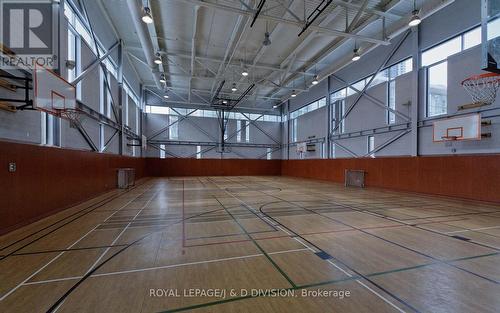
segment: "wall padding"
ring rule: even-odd
[[[102,154],[86,151],[65,149],[0,141],[0,234],[4,233],[92,198],[116,187],[116,168],[131,167],[136,168],[136,178],[144,177],[145,170],[145,163],[144,159],[119,156],[110,154]],[[8,170],[9,162],[16,162],[17,171],[11,174]]]
[[[349,159],[311,160],[282,160],[282,175],[327,180],[341,183],[344,179],[344,170],[349,169],[358,169],[367,171],[366,182],[367,186],[456,197],[495,202],[500,202],[500,154],[490,155],[407,157],[367,158]]]

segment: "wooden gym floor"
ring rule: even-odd
[[[213,312],[500,312],[500,206],[495,204],[381,190],[346,188],[338,184],[282,177],[190,177],[141,180],[137,186],[127,191],[114,191],[30,225],[0,238],[0,312],[173,312],[180,311]]]

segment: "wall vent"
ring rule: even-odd
[[[346,169],[345,172],[345,187],[352,186],[364,188],[365,186],[365,176],[366,172],[362,170],[354,170]]]

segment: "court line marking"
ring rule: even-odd
[[[15,287],[10,290],[6,293],[0,297],[0,301],[2,301],[10,295],[25,283],[51,264],[64,254],[67,251],[62,251],[56,256],[47,263],[33,273]],[[97,228],[100,224],[98,224],[77,240],[69,246],[66,248],[68,249],[72,248],[74,246],[88,235]],[[151,189],[153,187],[150,187],[136,197],[129,201],[126,205],[127,205],[131,202],[136,199],[147,191]],[[116,198],[115,199],[119,198],[119,196]],[[123,208],[125,205],[121,207]]]
[[[485,230],[492,229],[500,228],[500,225],[498,226],[484,227],[471,229],[457,230],[458,231],[445,232],[445,234],[451,234],[464,232],[475,231]]]
[[[149,204],[154,198],[158,195],[159,191],[156,191],[137,213],[134,217],[124,228],[112,242],[112,243],[109,245],[114,246],[115,244],[121,237],[137,217]],[[97,259],[87,271],[86,274],[90,272],[100,261],[107,253],[111,248],[108,247]],[[150,190],[149,188],[148,191]],[[117,212],[113,213],[114,214]]]
[[[252,258],[262,256],[265,254],[260,253],[256,254],[249,255],[232,257],[215,259],[199,261],[183,263],[173,264],[162,266],[151,267],[145,268],[111,272],[96,274],[91,275],[90,277],[98,277],[132,273],[148,271],[155,270],[172,268],[195,265],[213,263],[241,259]],[[23,285],[33,285],[64,281],[71,280],[80,279],[84,276],[72,276],[70,277],[60,278],[28,282]],[[269,255],[273,255],[304,251],[309,250],[305,248],[300,249],[296,249],[277,251],[268,253]]]
[[[34,272],[24,280],[1,297],[0,296],[0,301],[2,301],[15,291],[25,283],[39,273],[64,254],[67,251],[62,251],[64,252],[61,252],[51,260],[43,266]],[[94,228],[89,231],[75,242],[67,248],[71,248],[93,231],[97,226],[94,227]]]
[[[91,204],[89,204],[84,208],[73,213],[49,225],[31,233],[20,239],[7,245],[0,248],[0,251],[4,250],[35,235],[56,225],[61,222],[78,214],[96,205],[99,205],[90,211],[88,212],[99,212],[95,209],[97,209],[103,205],[108,203],[116,199],[130,191],[121,192],[114,190],[110,191],[96,197],[97,198],[103,197],[103,199]],[[75,205],[67,209],[83,205],[87,202],[91,202],[95,199],[93,198]],[[143,184],[133,188],[137,188]],[[109,196],[106,195],[109,193]]]
[[[364,276],[353,270],[356,273],[360,276],[369,281],[380,289],[389,294],[393,298],[403,304],[417,311],[410,305],[403,300],[396,297],[396,296],[385,290],[381,287],[372,282]],[[373,293],[384,301],[388,303],[392,306],[396,308],[401,312],[406,313],[406,312],[402,310],[390,301],[378,293],[374,292],[371,288],[368,288],[366,285],[362,284],[364,286],[370,291],[372,291]],[[280,198],[261,191],[264,194],[278,199],[285,202],[301,207],[301,206],[289,201],[284,200]],[[352,275],[346,272],[330,260],[327,260],[327,262],[333,265],[340,270],[348,275],[348,277],[352,277]],[[264,215],[262,207],[266,204],[260,207],[259,211]],[[300,241],[304,246],[308,247],[308,245]],[[269,218],[275,221],[275,223],[280,224],[273,218]],[[315,212],[311,210],[313,212],[318,215],[323,216],[319,213]],[[356,228],[343,223],[341,223],[352,228]],[[318,247],[319,251],[323,251],[323,250]],[[297,240],[297,236],[292,237]],[[309,248],[314,252],[310,246]],[[279,226],[284,226],[283,224]],[[356,280],[358,283],[360,281]],[[344,263],[343,262],[344,266],[346,266]],[[246,185],[240,184],[244,186]],[[314,245],[313,243],[310,244]]]

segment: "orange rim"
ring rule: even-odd
[[[474,75],[466,79],[461,82],[462,85],[467,82],[476,80],[484,78],[491,78],[495,77],[497,78],[492,80],[495,81],[500,81],[500,74],[494,73],[483,73],[485,74],[475,75]],[[479,83],[482,84],[484,83]]]

